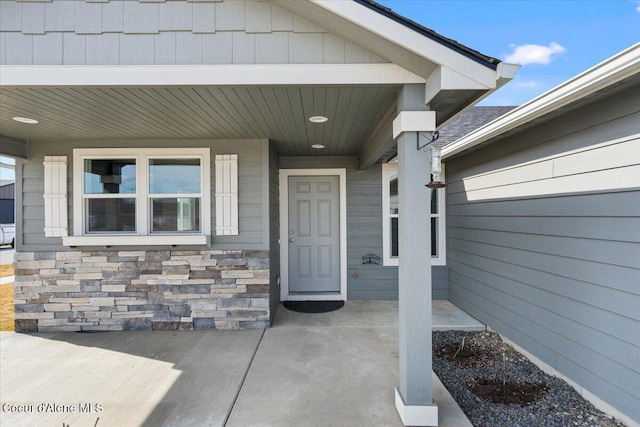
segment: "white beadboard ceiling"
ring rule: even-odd
[[[205,87],[101,87],[27,88],[5,87],[0,90],[0,134],[33,142],[63,140],[156,139],[240,139],[269,138],[281,155],[290,156],[319,155],[356,155],[389,109],[395,104],[398,86],[360,86],[289,86]],[[40,121],[38,125],[28,125],[11,120],[15,116],[30,117]],[[315,115],[326,115],[330,120],[323,124],[311,124],[307,118]],[[322,144],[327,147],[322,150],[311,149],[311,144]]]

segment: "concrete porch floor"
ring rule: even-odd
[[[400,426],[401,422],[394,406],[394,388],[397,384],[397,302],[352,302],[336,312],[321,314],[299,314],[280,308],[273,327],[267,330],[225,331],[19,334],[0,332],[0,400],[2,404],[1,424],[16,426],[48,425],[133,426],[243,426]],[[445,300],[433,304],[434,328],[485,329],[482,325]],[[471,426],[434,374],[435,397],[439,407],[440,426]],[[41,404],[67,405],[63,407],[40,407]]]

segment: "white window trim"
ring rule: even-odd
[[[399,257],[391,257],[391,226],[390,203],[390,192],[388,176],[390,172],[398,172],[398,167],[397,163],[384,163],[382,166],[382,218],[383,240],[383,266],[399,266]]]
[[[386,163],[382,165],[382,219],[383,241],[383,266],[399,266],[399,257],[391,257],[391,233],[390,194],[388,182],[388,176],[389,172],[397,171],[398,167],[397,163]],[[438,257],[431,257],[432,265],[439,266],[446,266],[446,215],[445,188],[439,189],[438,211],[438,215],[429,214],[429,222],[431,217],[438,217]],[[441,176],[444,181],[444,165],[442,165],[442,171]]]
[[[441,266],[446,266],[446,244],[447,240],[446,235],[446,189],[441,187],[438,191],[438,215],[431,214],[430,217],[438,217],[438,225],[437,229],[438,237],[437,241],[438,243],[438,256],[432,258],[432,265]],[[441,163],[441,169],[440,180],[445,183],[445,164]]]
[[[209,245],[211,230],[210,150],[206,148],[160,148],[156,149],[146,148],[110,148],[108,149],[73,149],[73,224],[74,236],[63,237],[63,246],[94,246],[159,245],[163,246],[174,245]],[[200,233],[166,233],[150,234],[150,228],[148,214],[148,202],[150,194],[147,189],[132,196],[136,197],[136,233],[130,233],[86,234],[84,228],[84,210],[83,193],[84,189],[83,168],[85,158],[136,158],[137,177],[137,188],[148,189],[148,168],[147,163],[149,158],[164,158],[201,158],[201,197],[201,229]]]

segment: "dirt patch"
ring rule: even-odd
[[[0,265],[0,278],[5,277],[13,276],[14,274],[14,269],[12,264],[7,264],[3,265]]]
[[[13,283],[0,285],[0,331],[14,331],[14,298]]]
[[[489,352],[472,344],[465,344],[461,343],[452,343],[444,345],[436,349],[434,353],[436,357],[439,357],[461,368],[468,368],[475,367],[482,363],[486,358],[492,356]]]
[[[475,385],[468,387],[472,392],[482,399],[490,402],[507,405],[515,404],[523,407],[531,404],[539,399],[546,390],[545,384],[536,384],[528,383],[522,384],[489,379],[482,379],[477,381]]]

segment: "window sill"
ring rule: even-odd
[[[385,266],[394,267],[392,266],[398,267],[399,263],[399,259],[397,258],[385,258],[383,261],[383,266]],[[432,262],[431,265],[435,267],[438,266],[446,266],[446,261],[445,259],[437,258],[432,258]]]
[[[210,240],[209,236],[203,235],[147,235],[143,236],[135,235],[128,236],[120,235],[88,235],[86,236],[68,236],[63,238],[63,246],[165,246],[188,245],[208,245]]]

